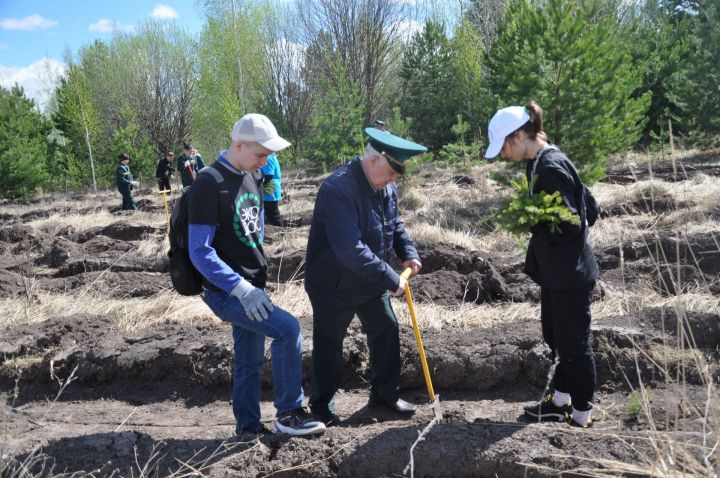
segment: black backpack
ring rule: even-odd
[[[582,195],[583,209],[585,213],[585,219],[589,227],[594,225],[599,216],[599,205],[596,199],[592,194],[590,190],[582,183],[583,194]]]
[[[168,252],[171,281],[174,289],[181,295],[190,296],[200,294],[202,290],[202,276],[190,261],[188,234],[188,206],[191,187],[185,189],[181,197],[175,202],[170,220],[169,237],[170,248]],[[210,174],[215,180],[218,186],[224,182],[222,174],[215,168],[211,166],[201,169],[198,174]]]

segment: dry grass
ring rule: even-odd
[[[91,213],[85,213],[69,212],[68,214],[56,213],[44,218],[34,220],[27,223],[36,230],[53,235],[69,227],[76,232],[82,232],[97,227],[104,227],[113,224],[126,222],[130,221],[135,224],[146,225],[161,227],[165,225],[166,221],[164,214],[160,217],[157,213],[140,211],[136,211],[130,215],[115,215],[104,209]]]
[[[682,438],[675,429],[665,430],[656,422],[647,395],[641,400],[643,418],[649,429],[634,434],[604,431],[594,433],[626,442],[642,442],[648,452],[641,463],[625,464],[608,460],[579,467],[574,471],[585,476],[620,476],[631,474],[654,476],[717,476],[720,427],[720,395],[708,367],[707,358],[692,347],[692,336],[687,335],[675,357],[684,361],[685,375],[672,375],[666,371],[666,386],[677,394],[678,401],[689,404],[695,420],[702,428],[701,445]],[[401,184],[401,205],[408,229],[416,240],[458,245],[468,250],[486,251],[500,262],[515,263],[523,261],[526,243],[500,230],[488,231],[478,226],[472,209],[494,201],[506,192],[487,177],[492,172],[505,170],[505,164],[476,165],[463,173],[476,180],[471,187],[460,187],[451,180],[457,171],[431,166]],[[693,202],[695,206],[660,213],[616,216],[600,220],[591,230],[590,239],[596,252],[653,234],[691,235],[720,231],[720,215],[716,214],[720,183],[717,178],[699,175],[690,180],[673,183],[656,179],[631,185],[597,184],[592,191],[603,205],[615,205],[634,201],[648,192],[670,194],[678,201]],[[115,317],[118,329],[129,332],[137,331],[161,322],[192,323],[218,320],[198,297],[186,298],[167,290],[149,298],[111,299],[95,292],[90,285],[70,295],[47,294],[34,291],[33,299],[0,300],[0,329],[78,314]],[[607,286],[605,299],[591,304],[594,318],[633,314],[649,308],[672,308],[680,319],[680,328],[687,331],[686,316],[693,312],[720,314],[720,298],[699,286],[674,296],[661,295],[650,283],[638,282],[619,288]],[[480,329],[539,317],[539,305],[527,303],[464,304],[452,307],[422,302],[416,303],[417,317],[423,330]],[[108,194],[96,194],[81,202],[65,200],[8,207],[8,212],[19,214],[40,209],[59,211],[47,218],[30,221],[30,226],[51,234],[69,226],[78,231],[129,220],[139,224],[164,225],[164,213],[136,213],[130,217],[112,215],[102,209],[82,215],[75,212],[80,207],[91,207],[108,200]],[[273,285],[270,295],[274,303],[296,316],[311,317],[312,310],[301,279]],[[270,257],[305,249],[308,227],[279,233],[266,248]],[[281,205],[281,212],[285,217],[306,213],[313,209],[312,186],[294,188],[291,184],[286,188],[291,200]],[[165,236],[147,238],[136,243],[136,253],[143,257],[162,257],[168,248]],[[703,380],[708,395],[703,403],[693,403],[687,392],[685,377],[692,372]],[[658,155],[627,155],[617,160],[633,166],[657,165]],[[402,325],[411,324],[403,298],[393,299],[393,306]],[[678,153],[677,159],[695,156],[697,152]],[[638,349],[638,355],[651,354],[646,350]],[[640,375],[629,369],[628,376]]]
[[[134,253],[142,257],[149,258],[166,257],[169,247],[169,240],[167,235],[164,234],[160,237],[149,237],[135,243],[136,247]]]
[[[34,293],[34,300],[3,299],[0,303],[0,316],[4,317],[0,324],[0,329],[22,325],[42,322],[52,318],[70,317],[76,315],[105,316],[109,315],[115,317],[117,326],[120,331],[135,332],[146,328],[154,324],[168,321],[189,324],[207,321],[218,321],[199,297],[183,297],[171,291],[162,292],[149,298],[130,298],[118,299],[108,298],[93,291],[91,287],[86,287],[77,294],[70,295],[60,294]]]

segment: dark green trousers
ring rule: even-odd
[[[122,197],[122,210],[136,210],[137,208],[136,203],[133,197],[131,190],[128,188],[119,188],[119,192],[121,193]]]
[[[372,374],[371,383],[371,393],[378,398],[390,402],[395,402],[399,397],[400,359],[398,323],[390,303],[388,293],[357,306],[343,307],[328,306],[311,299],[313,311],[313,351],[312,355],[313,387],[309,406],[316,412],[332,411],[334,407],[334,396],[342,382],[344,366],[343,353],[343,341],[348,327],[356,313],[367,335]]]

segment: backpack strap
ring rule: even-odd
[[[222,174],[218,169],[213,166],[206,166],[199,171],[198,174],[208,174],[213,177],[217,184],[220,184],[224,182],[224,178]]]

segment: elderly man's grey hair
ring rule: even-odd
[[[365,151],[364,156],[369,158],[375,155],[379,156],[384,158],[384,156],[374,148],[372,146],[370,143],[367,143]]]

